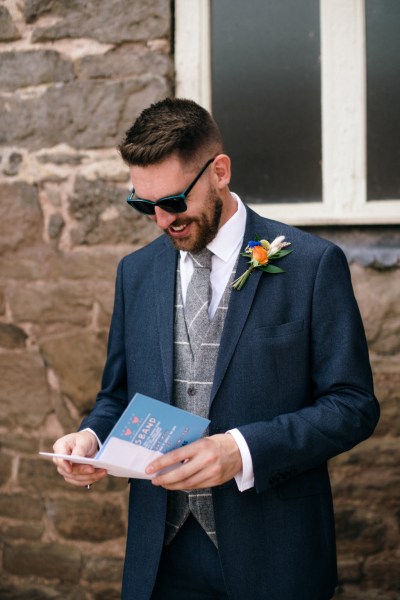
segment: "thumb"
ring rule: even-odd
[[[88,457],[92,456],[94,448],[94,444],[92,439],[93,435],[87,435],[82,433],[78,433],[75,439],[75,443],[71,454],[77,456]]]

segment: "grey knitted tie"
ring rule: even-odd
[[[194,267],[194,271],[188,286],[185,307],[185,316],[190,342],[193,347],[201,343],[201,341],[209,326],[208,308],[211,297],[211,290],[210,277],[212,252],[205,247],[203,250],[197,253],[190,253]]]

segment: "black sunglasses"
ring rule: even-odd
[[[134,187],[128,197],[127,202],[131,207],[142,213],[149,215],[154,215],[156,206],[170,213],[181,213],[187,210],[186,198],[194,186],[210,164],[215,160],[215,157],[208,160],[194,179],[189,185],[181,194],[164,197],[155,202],[148,200],[136,197]]]

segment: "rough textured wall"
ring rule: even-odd
[[[342,600],[398,600],[400,596],[400,477],[399,473],[400,449],[400,226],[392,227],[382,227],[321,229],[314,232],[328,238],[342,246],[349,258],[354,289],[365,325],[374,377],[376,394],[381,403],[381,419],[373,436],[349,452],[341,455],[329,463],[335,506],[340,584],[338,596]]]
[[[0,451],[1,598],[110,600],[118,598],[125,541],[127,481],[111,478],[89,491],[75,489],[64,484],[51,463],[37,458],[37,451],[51,449],[53,440],[74,429],[93,402],[100,382],[113,299],[115,270],[119,258],[156,236],[154,227],[125,203],[130,175],[114,148],[143,107],[172,93],[173,65],[170,48],[170,4],[168,0],[29,0],[0,2],[0,315]]]
[[[126,481],[110,478],[89,491],[68,487],[50,464],[36,457],[39,449],[50,450],[55,437],[74,429],[93,401],[99,385],[112,303],[115,271],[118,258],[156,236],[155,230],[124,203],[129,176],[114,147],[143,106],[172,93],[169,2],[165,0],[20,0],[0,0],[0,273],[0,561],[2,570],[0,597],[6,599],[112,600],[119,597],[126,519]],[[399,228],[379,231],[316,231],[346,247],[350,259],[356,294],[364,317],[371,351],[378,396],[382,402],[382,419],[375,436],[351,452],[332,461],[331,468],[336,506],[342,600],[395,600],[400,596],[399,562],[400,482],[397,468],[400,452],[399,390],[400,378],[400,263],[392,258],[400,246]]]

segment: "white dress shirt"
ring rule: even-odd
[[[232,193],[233,198],[237,201],[238,208],[234,214],[218,231],[217,235],[207,247],[213,253],[210,278],[212,293],[212,297],[209,307],[209,316],[212,320],[230,277],[243,242],[246,223],[246,210],[238,195]],[[253,464],[248,446],[243,436],[238,429],[233,429],[226,432],[234,438],[239,448],[242,460],[242,471],[234,477],[239,491],[244,491],[254,486],[254,477]],[[185,304],[188,285],[194,270],[193,263],[187,251],[180,251],[180,269],[183,303]],[[93,430],[89,429],[96,437],[101,448],[101,444]],[[228,397],[225,402],[230,402]]]

